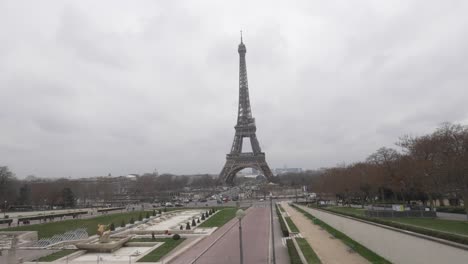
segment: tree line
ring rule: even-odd
[[[191,176],[180,176],[169,174],[146,173],[142,175],[134,175],[130,177],[123,176],[119,177],[100,177],[77,179],[70,179],[64,178],[54,179],[40,178],[33,176],[29,176],[24,179],[18,179],[10,169],[5,166],[0,166],[0,208],[15,206],[21,206],[30,205],[36,207],[48,207],[57,206],[69,208],[77,205],[91,205],[98,201],[112,201],[119,198],[124,199],[152,201],[158,198],[162,195],[165,198],[170,197],[170,193],[183,191],[185,187],[189,186],[194,189],[201,188],[213,188],[220,184],[217,178],[207,174]]]
[[[447,199],[454,205],[459,205],[460,200],[468,201],[468,127],[458,124],[444,123],[431,133],[420,136],[402,136],[396,144],[399,149],[383,147],[368,156],[367,160],[357,162],[347,165],[342,165],[324,169],[320,173],[296,175],[288,175],[293,178],[302,179],[295,183],[305,182],[313,192],[333,194],[346,202],[358,202],[363,203],[377,202],[382,203],[398,201],[408,203],[412,201],[420,201],[432,207],[438,199],[440,205],[447,205],[443,201]],[[465,210],[468,211],[468,202],[464,202]]]

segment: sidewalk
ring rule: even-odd
[[[369,263],[368,261],[358,254],[353,252],[349,252],[347,246],[343,244],[340,240],[332,238],[329,233],[313,223],[301,213],[289,206],[287,203],[283,202],[282,205],[300,231],[301,235],[304,237],[320,259],[325,264],[344,264],[342,263],[351,264],[362,264]]]

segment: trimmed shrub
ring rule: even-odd
[[[150,217],[149,211],[148,213],[147,211],[145,218],[149,219]]]
[[[181,238],[179,234],[174,234],[172,237],[173,240],[179,240]]]
[[[155,240],[155,235],[154,230],[151,234],[152,236],[152,240]]]
[[[180,230],[183,230],[183,225],[180,225]]]
[[[135,222],[134,218],[132,216],[129,222],[130,224],[134,224]]]
[[[302,262],[295,246],[294,247],[294,243],[291,239],[287,239],[286,241],[288,252],[290,259],[290,263],[293,264],[302,264]]]
[[[460,206],[441,206],[436,208],[437,210],[437,212],[456,213],[457,214],[466,214],[466,212],[464,208]]]
[[[192,223],[191,224],[192,226],[196,226],[196,224],[195,219],[192,219]]]
[[[120,227],[125,227],[125,225],[126,225],[124,220],[122,220]]]
[[[200,222],[200,218],[197,218],[197,222],[199,225]]]
[[[191,229],[189,221],[188,223],[187,221],[186,228],[184,229],[189,230]]]
[[[201,219],[201,220],[205,220],[205,214],[203,212]]]
[[[115,231],[115,226],[113,222],[112,222],[109,227],[110,232],[111,231]]]
[[[138,221],[142,221],[143,217],[141,212],[138,217]]]
[[[156,210],[153,210],[152,212],[152,216],[156,216]]]
[[[289,236],[289,232],[282,216],[281,215],[278,205],[275,205],[277,210],[276,211],[278,218],[279,218],[280,226],[281,229],[283,234],[283,237],[287,237]]]

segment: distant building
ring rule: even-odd
[[[284,167],[286,168],[278,168],[274,169],[274,173],[275,175],[279,175],[289,173],[299,173],[303,172],[303,169],[301,168],[290,168]]]

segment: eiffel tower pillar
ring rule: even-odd
[[[246,48],[242,40],[242,34],[241,36],[241,43],[239,44],[238,51],[240,60],[239,69],[239,96],[238,115],[234,138],[230,153],[226,157],[226,162],[219,176],[222,181],[228,184],[232,184],[234,180],[236,173],[245,168],[253,168],[261,171],[266,178],[271,182],[273,175],[266,161],[265,154],[261,149],[256,134],[256,127],[255,120],[252,115],[249,96],[247,73],[245,56],[246,52]],[[252,152],[242,153],[243,138],[250,138]]]

